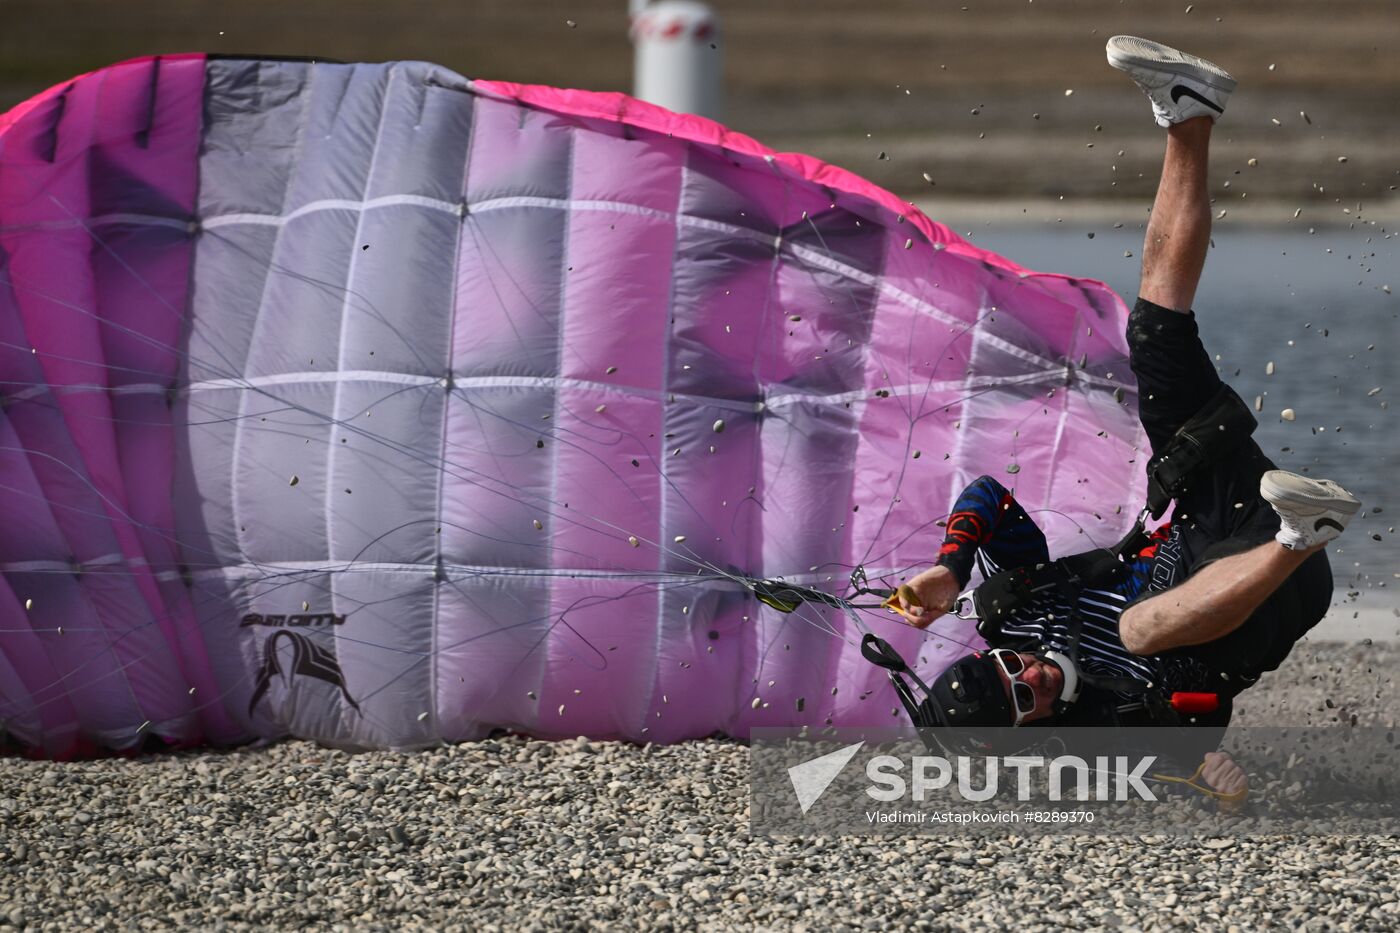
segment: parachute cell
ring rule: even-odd
[[[859,625],[875,626],[921,668],[935,670],[970,644],[970,631],[899,629],[894,617],[809,605],[786,615],[754,599],[752,581],[774,577],[840,594],[856,566],[891,585],[933,562],[947,509],[967,479],[1006,470],[1055,545],[1110,544],[1130,523],[1111,506],[1139,500],[1142,486],[1120,299],[1098,282],[1031,273],[974,246],[858,177],[804,156],[775,153],[722,126],[615,95],[474,81],[425,63],[355,65],[178,56],[124,63],[76,79],[0,117],[0,515],[0,721],[19,743],[55,756],[138,746],[147,736],[179,745],[293,735],[345,746],[403,747],[478,737],[497,729],[663,742],[763,725],[890,724],[896,704],[880,672],[859,656]]]

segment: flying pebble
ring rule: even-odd
[[[1296,420],[1296,413],[1292,408],[1288,408],[1281,411],[1280,417],[1285,421],[1292,422]]]
[[[1266,375],[1271,376],[1275,373],[1275,365],[1273,361],[1269,361],[1266,365]]]
[[[713,433],[723,433],[725,426],[725,422],[721,419],[715,421],[712,427]]]
[[[297,475],[293,475],[290,479],[289,486],[295,487],[299,482],[299,478]]]

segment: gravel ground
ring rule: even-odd
[[[265,747],[70,764],[0,758],[0,923],[36,930],[157,928],[242,929],[443,929],[498,930],[576,928],[913,929],[1251,929],[1267,925],[1316,930],[1381,930],[1400,926],[1400,903],[1393,880],[1400,865],[1400,841],[1391,836],[1215,838],[968,837],[767,839],[748,834],[748,749],[736,741],[714,740],[661,748],[579,740],[554,743],[509,737],[423,752],[349,754],[295,741]],[[1362,724],[1392,725],[1396,646],[1303,643],[1286,666],[1244,697],[1238,721],[1251,724],[1323,724],[1355,714]]]

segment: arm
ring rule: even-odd
[[[990,476],[984,475],[970,484],[958,498],[947,523],[947,533],[935,564],[951,569],[961,589],[967,586],[977,551],[981,549],[992,562],[1004,569],[1049,561],[1048,546],[1044,534],[1004,486]]]
[[[985,474],[969,485],[957,499],[947,524],[947,531],[935,565],[912,578],[909,584],[921,605],[913,605],[901,594],[901,605],[915,626],[923,628],[950,609],[958,594],[967,586],[978,549],[1000,567],[1013,567],[1048,561],[1048,547],[1044,535],[1005,487]]]

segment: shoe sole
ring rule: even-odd
[[[1336,512],[1348,516],[1354,515],[1360,508],[1360,500],[1336,484],[1329,485],[1281,470],[1264,472],[1260,485],[1261,495],[1272,504],[1307,509],[1312,514],[1328,511]]]
[[[1107,42],[1107,59],[1113,67],[1126,71],[1135,68],[1168,73],[1193,79],[1225,93],[1230,93],[1235,89],[1237,81],[1223,69],[1211,62],[1158,43],[1132,36],[1114,36]]]

